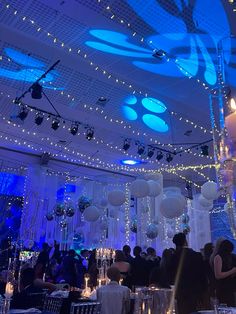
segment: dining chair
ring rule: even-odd
[[[43,308],[43,312],[44,311],[51,314],[60,314],[61,309],[63,301],[63,298],[59,297],[46,296]]]
[[[97,302],[88,302],[84,303],[72,303],[71,306],[70,314],[100,314],[101,312],[101,303]]]

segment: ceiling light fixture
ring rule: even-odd
[[[42,124],[44,117],[42,113],[38,112],[36,115],[35,120],[36,125],[38,125],[38,126]]]
[[[70,133],[75,136],[77,134],[79,125],[77,124],[79,123],[72,123],[70,130]]]
[[[150,159],[154,154],[154,149],[152,148],[148,148],[148,152],[147,155]]]
[[[209,150],[209,146],[208,145],[204,145],[202,146],[201,147],[201,154],[204,156],[208,156],[209,155],[209,151],[207,150]]]
[[[18,116],[20,119],[20,120],[24,121],[28,115],[29,110],[24,106],[21,106],[20,111],[18,115]]]
[[[60,120],[56,118],[54,119],[53,120],[51,127],[52,129],[56,131],[59,127],[60,123]]]
[[[173,159],[173,156],[171,154],[167,154],[166,159],[166,160],[169,164]]]
[[[130,147],[131,144],[129,139],[125,139],[123,146],[123,150],[127,151]]]
[[[43,90],[42,86],[37,82],[38,83],[34,83],[31,88],[31,97],[34,99],[40,99],[42,98],[42,94]]]
[[[156,160],[160,161],[163,157],[163,153],[161,151],[157,153]]]
[[[142,162],[138,160],[126,159],[125,160],[121,160],[120,163],[126,165],[130,165],[131,166],[136,165],[142,163]]]
[[[140,155],[142,155],[145,151],[145,147],[143,145],[139,144],[137,153]]]
[[[93,139],[94,135],[94,130],[92,128],[88,128],[90,129],[87,129],[86,135],[86,139],[89,141]]]

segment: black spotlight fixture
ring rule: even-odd
[[[145,147],[144,146],[140,144],[138,147],[138,152],[137,150],[138,155],[142,155],[145,151]]]
[[[55,118],[54,118],[52,122],[51,128],[56,131],[59,127],[60,123],[59,119]]]
[[[125,139],[123,146],[123,150],[127,151],[129,149],[131,144],[130,145],[130,140],[129,139]]]
[[[163,158],[163,153],[161,151],[157,153],[156,159],[159,161]]]
[[[166,159],[166,160],[169,164],[173,159],[173,156],[171,154],[167,154]]]
[[[38,125],[38,126],[42,124],[44,118],[43,114],[39,112],[39,113],[36,114],[35,121],[36,125]]]
[[[39,83],[35,83],[35,85],[34,83],[31,89],[31,97],[34,99],[41,99],[42,97],[42,92],[43,88],[42,87]]]
[[[160,59],[161,59],[166,56],[166,52],[164,50],[160,49],[156,49],[154,50],[152,56],[153,54],[153,57]]]
[[[90,129],[87,129],[86,134],[86,139],[89,141],[93,139],[94,135],[94,130],[92,128],[88,128]]]
[[[70,132],[72,135],[76,135],[78,131],[78,127],[79,127],[78,123],[74,123],[71,125]]]
[[[201,154],[204,156],[208,156],[209,154],[208,148],[209,149],[208,145],[204,145],[202,146],[201,147]]]
[[[20,118],[20,120],[24,121],[28,115],[29,110],[24,106],[23,105],[20,109],[20,111],[18,115],[18,118]]]
[[[152,148],[148,148],[148,152],[147,155],[150,159],[154,154],[154,149]]]

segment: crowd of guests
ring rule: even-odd
[[[152,286],[163,288],[169,288],[174,287],[176,301],[179,314],[187,314],[192,313],[198,309],[204,309],[211,308],[211,300],[217,300],[221,304],[226,304],[229,306],[236,306],[235,298],[236,288],[236,255],[233,254],[234,247],[231,241],[222,238],[218,240],[214,247],[212,243],[207,243],[201,253],[195,251],[188,247],[185,233],[179,233],[174,236],[173,241],[176,249],[170,248],[163,251],[162,257],[157,256],[155,249],[150,247],[144,252],[140,246],[135,246],[131,256],[131,248],[125,244],[122,250],[117,250],[108,275],[117,283],[117,278],[122,279],[122,285],[127,287],[121,291],[127,293],[128,289],[135,291],[135,287]],[[38,257],[36,264],[33,268],[26,264],[21,268],[21,292],[14,295],[12,304],[16,307],[21,307],[23,298],[21,298],[29,293],[41,292],[44,288],[50,291],[56,290],[56,283],[66,283],[73,287],[84,288],[84,275],[89,274],[89,283],[91,287],[96,287],[98,283],[98,273],[96,257],[96,250],[91,251],[84,249],[78,254],[72,249],[67,252],[60,252],[59,245],[55,242],[54,247],[50,248],[47,244],[43,244],[43,248]],[[98,290],[98,298],[102,296],[106,288],[102,287],[102,290]],[[115,284],[114,289],[118,289]]]

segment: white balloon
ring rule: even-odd
[[[119,190],[113,190],[115,191],[110,191],[108,194],[108,201],[111,205],[116,206],[120,206],[124,204],[126,199],[125,194],[123,191]]]
[[[147,181],[147,182],[149,186],[149,193],[148,195],[152,197],[157,197],[159,194],[160,196],[160,194],[162,190],[161,185],[159,183],[152,180],[151,180]]]
[[[182,215],[184,210],[185,205],[183,202],[183,201],[182,197],[180,197],[176,195],[177,196],[170,196],[162,200],[160,206],[160,211],[162,215],[166,218],[173,219],[171,218],[176,218]]]
[[[146,234],[148,238],[153,239],[157,237],[158,233],[158,228],[156,224],[151,223],[151,224],[148,225],[146,230]]]
[[[102,199],[100,202],[100,206],[105,207],[108,205],[108,200],[106,199]]]
[[[84,210],[83,215],[85,220],[89,222],[93,222],[97,221],[100,215],[100,211],[96,206],[92,205],[88,207]]]
[[[201,192],[202,196],[206,198],[208,200],[213,200],[217,199],[218,193],[218,188],[216,183],[212,181],[207,181],[209,182],[204,183],[201,188]]]
[[[141,179],[137,179],[131,183],[130,188],[131,195],[138,198],[142,198],[148,196],[149,192],[149,186],[146,180]]]
[[[202,207],[208,207],[213,206],[213,201],[211,200],[209,200],[204,197],[202,197],[204,196],[200,194],[198,199],[199,203]]]

